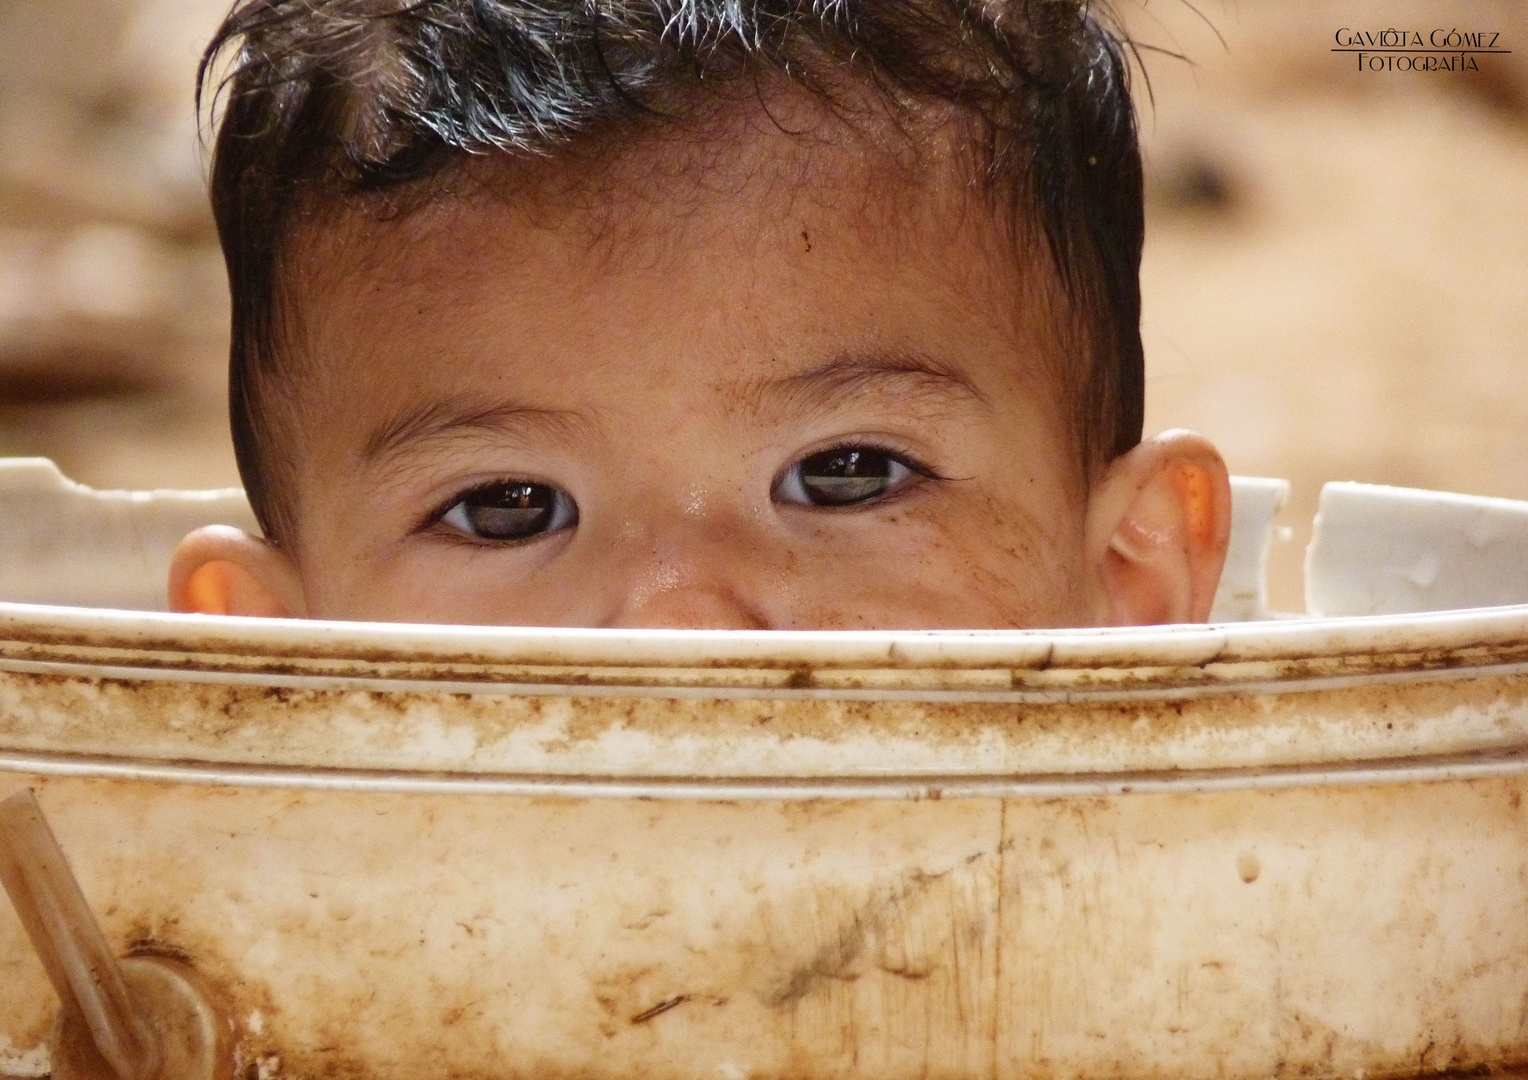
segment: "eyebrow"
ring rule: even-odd
[[[477,398],[457,397],[423,403],[403,411],[378,426],[364,443],[361,453],[362,462],[369,464],[394,456],[419,444],[466,432],[502,433],[525,429],[568,429],[582,424],[584,418],[570,411],[542,408],[517,402],[491,402]]]
[[[765,380],[756,380],[735,387],[733,393],[753,413],[776,411],[818,411],[860,398],[892,394],[936,407],[989,406],[987,398],[963,373],[927,354],[909,349],[874,353],[843,353],[807,370]]]
[[[921,352],[901,350],[875,353],[843,353],[804,371],[769,379],[755,380],[729,388],[730,394],[754,414],[792,411],[819,412],[858,398],[892,394],[936,407],[989,406],[986,398],[962,373]],[[377,427],[362,446],[362,464],[377,463],[420,444],[465,432],[500,433],[539,428],[565,431],[588,422],[581,414],[514,402],[493,402],[474,397],[459,397],[422,403],[397,414]]]

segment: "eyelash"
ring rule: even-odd
[[[771,483],[771,499],[778,503],[832,511],[845,511],[884,502],[906,492],[920,481],[945,479],[904,451],[876,443],[851,441],[833,445],[798,457]],[[424,520],[423,527],[444,526],[459,538],[475,542],[505,545],[523,543],[576,526],[579,518],[577,504],[569,494],[555,485],[518,478],[501,478],[459,491]],[[484,525],[473,520],[473,510],[482,511],[491,522],[496,512],[507,527],[528,511],[546,514],[547,526],[515,535],[484,535]],[[862,463],[868,468],[857,475],[860,457],[867,454],[894,467],[886,477],[877,475],[872,461]],[[802,474],[802,468],[815,460],[822,463],[821,472]],[[534,505],[533,493],[550,492],[546,505]],[[473,507],[472,497],[498,495],[498,499],[484,497]],[[814,489],[804,476],[815,476],[818,482]],[[879,480],[886,480],[884,489],[871,490]],[[525,524],[534,527],[540,520],[533,515]],[[895,476],[895,468],[905,471],[903,476]],[[836,475],[831,471],[836,467],[843,471]]]
[[[776,479],[771,488],[771,498],[779,503],[806,507],[817,510],[846,511],[883,503],[907,492],[921,481],[946,479],[903,450],[874,442],[845,441],[801,456],[791,463]],[[833,459],[836,455],[839,461],[850,455],[857,457],[864,452],[882,458],[906,472],[904,477],[888,479],[886,489],[857,498],[854,493],[864,485],[840,484],[840,490],[848,496],[837,502],[830,500],[818,502],[811,501],[801,469],[813,459]],[[781,497],[793,484],[797,490],[791,498]],[[864,480],[874,480],[880,477],[862,476]],[[852,477],[842,476],[833,479],[848,480]],[[825,478],[825,473],[817,473],[819,478]]]
[[[456,537],[470,542],[509,545],[527,542],[577,526],[579,516],[577,504],[566,491],[554,485],[520,478],[504,478],[473,486],[458,492],[426,519],[425,527],[441,525],[450,530]],[[546,526],[514,535],[484,535],[485,524],[473,520],[473,510],[484,512],[490,522],[496,515],[506,527],[529,515],[524,524],[534,526],[540,523],[537,514],[545,514]],[[543,500],[532,498],[542,492],[550,493],[550,498]],[[483,496],[476,506],[472,505],[473,496]]]

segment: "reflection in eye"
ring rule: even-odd
[[[781,502],[827,507],[842,507],[867,502],[898,490],[917,475],[916,471],[896,455],[870,447],[838,447],[810,455],[790,467],[777,483],[774,495]]]
[[[462,533],[476,538],[499,541],[515,541],[561,530],[578,524],[577,506],[566,493],[550,485],[514,480],[485,485],[467,492],[440,517],[441,522]]]

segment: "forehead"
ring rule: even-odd
[[[332,299],[354,291],[357,283],[439,292],[445,284],[470,285],[477,269],[556,260],[560,269],[583,276],[630,276],[723,253],[747,259],[787,241],[784,252],[800,244],[801,267],[874,257],[890,270],[895,263],[944,264],[958,279],[1000,278],[1010,302],[995,306],[995,318],[1025,313],[1053,289],[1047,260],[1033,258],[1027,222],[988,194],[956,121],[913,128],[867,106],[865,114],[845,119],[802,91],[789,90],[764,103],[737,106],[682,128],[597,134],[543,157],[488,155],[467,158],[426,189],[315,217],[313,226],[298,231],[283,278],[302,301]]]
[[[990,360],[990,372],[1053,390],[1060,375],[1051,275],[1007,215],[994,207],[953,138],[840,119],[801,97],[723,116],[701,134],[648,133],[610,150],[593,143],[542,159],[477,158],[393,214],[365,207],[302,233],[284,274],[306,376],[366,386],[368,396],[407,400],[449,381],[493,381],[510,362],[518,380],[649,380],[664,368],[744,383],[761,360],[790,364],[797,354],[906,349]]]

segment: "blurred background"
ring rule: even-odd
[[[1148,238],[1143,274],[1149,429],[1192,426],[1218,441],[1234,473],[1289,478],[1295,487],[1284,518],[1294,535],[1274,552],[1271,584],[1277,609],[1301,609],[1300,563],[1321,483],[1340,478],[1528,499],[1528,102],[1528,4],[1518,0],[1199,0],[1117,4],[1142,51],[1147,78],[1136,82],[1148,172]],[[206,201],[192,97],[196,60],[228,0],[0,0],[0,455],[48,455],[74,478],[97,487],[213,487],[237,484],[223,406],[228,298]],[[1356,55],[1330,52],[1340,30],[1483,31],[1513,53],[1474,56],[1476,71],[1359,71]]]

